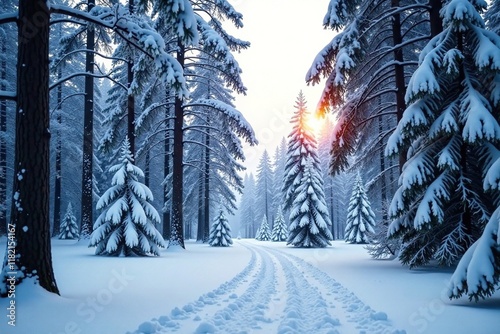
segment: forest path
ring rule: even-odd
[[[394,329],[385,312],[376,312],[360,300],[350,291],[324,272],[300,258],[275,249],[244,240],[237,241],[251,253],[250,261],[238,274],[212,291],[201,295],[198,299],[183,306],[173,308],[169,314],[143,323],[131,334],[178,333],[277,333],[281,334],[296,333],[334,334],[339,333],[353,334],[357,333],[376,334],[402,334],[406,331]]]

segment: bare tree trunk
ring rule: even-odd
[[[135,97],[129,89],[127,100],[127,136],[129,141],[130,147],[130,151],[133,157],[135,157],[135,128],[134,130],[135,122]],[[133,58],[128,60],[127,69],[127,86],[130,90],[134,78],[133,70],[134,62]],[[132,13],[134,12],[134,0],[129,0],[129,12]]]
[[[93,228],[93,139],[94,97],[94,82],[92,74],[85,76],[85,93],[84,116],[83,145],[82,180],[81,209],[81,229],[80,238],[89,238]],[[91,52],[86,52],[86,73],[94,74],[94,54]],[[95,31],[91,28],[87,30],[87,50],[94,50],[95,36]],[[88,0],[88,12],[95,6],[95,0]]]
[[[330,176],[326,176],[330,178],[329,184],[330,196],[330,217],[332,225],[331,228],[332,236],[332,240],[336,240],[337,236],[337,234],[335,230],[334,217],[333,209],[334,203],[333,185],[333,181]]]
[[[430,22],[431,38],[432,38],[442,32],[443,28],[442,24],[442,20],[440,16],[440,11],[442,7],[442,0],[429,0],[429,10]]]
[[[53,293],[59,293],[52,267],[49,208],[49,151],[50,147],[49,112],[49,11],[46,1],[19,0],[18,36],[17,91],[16,132],[14,170],[13,199],[11,221],[8,227],[9,236],[4,264],[2,271],[3,295],[7,293],[6,286],[7,278],[11,278],[11,272],[17,272],[18,281],[30,275],[38,276],[40,286]]]
[[[396,110],[398,123],[402,118],[406,105],[405,101],[406,87],[404,73],[404,66],[402,65],[404,60],[403,55],[402,43],[401,20],[400,14],[396,12],[393,16],[392,25],[393,40],[394,50],[395,72],[396,98]],[[400,173],[406,161],[406,150],[402,150],[399,154],[399,167]],[[391,0],[391,7],[396,8],[400,6],[400,0]]]
[[[61,181],[62,173],[61,158],[62,148],[61,133],[59,129],[56,132],[55,172],[54,183],[54,201],[53,224],[53,229],[52,236],[58,236],[60,232],[61,199]],[[57,114],[56,119],[59,126],[61,125],[62,121],[62,84],[57,87]],[[57,72],[57,76],[58,80],[62,77],[61,69],[59,68]]]
[[[387,195],[387,188],[386,177],[385,173],[386,167],[384,149],[384,145],[382,141],[380,142],[379,155],[380,172],[381,184],[381,202],[382,220],[384,223],[387,222],[388,214],[386,209]],[[383,132],[383,116],[379,116],[378,120],[378,124],[379,136],[381,136]]]
[[[203,241],[204,243],[208,242],[209,238],[210,224],[210,148],[209,150],[210,144],[210,130],[208,126],[206,130],[205,141],[205,152],[204,171],[203,175],[204,181],[204,218]],[[210,121],[207,119],[208,123]]]
[[[150,187],[150,147],[146,148],[145,165],[145,169],[144,173],[145,177],[145,186]]]
[[[170,106],[167,105],[165,112],[165,127],[164,150],[164,180],[166,180],[170,173],[170,152],[171,148],[170,141]],[[169,240],[171,232],[170,222],[171,206],[167,204],[169,200],[168,196],[169,188],[170,184],[165,184],[163,188],[163,201],[165,207],[163,211],[163,224],[162,235],[165,240]],[[167,103],[168,101],[168,90],[167,92]]]
[[[205,229],[204,221],[205,223],[203,205],[204,204],[203,197],[204,194],[203,189],[203,174],[201,171],[200,174],[198,186],[198,215],[197,219],[198,223],[197,234],[197,241],[205,242],[204,241],[204,227]]]
[[[183,217],[183,115],[183,102],[180,98],[176,97],[175,101],[174,114],[175,118],[174,122],[173,137],[173,166],[172,189],[172,214],[170,242],[169,245],[178,245],[184,248]],[[178,47],[177,60],[182,67],[184,67],[185,53],[185,48],[179,40]]]

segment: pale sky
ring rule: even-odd
[[[236,107],[252,125],[259,141],[259,147],[246,147],[246,158],[245,165],[249,173],[254,171],[265,148],[273,158],[275,149],[283,136],[287,136],[291,130],[289,121],[295,109],[294,104],[301,89],[306,97],[308,109],[312,112],[318,103],[323,86],[323,82],[313,87],[306,85],[305,76],[316,55],[334,36],[335,31],[323,29],[322,23],[328,7],[329,0],[236,0],[230,2],[243,16],[244,28],[234,31],[235,37],[251,42],[251,48],[234,55],[243,71],[242,79],[248,90],[246,96],[236,95]]]

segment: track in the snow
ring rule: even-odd
[[[251,252],[250,260],[243,270],[229,281],[222,284],[216,289],[201,296],[197,300],[180,307],[175,307],[169,314],[143,323],[131,334],[149,334],[174,332],[181,333],[276,333],[280,334],[297,333],[334,334],[339,333],[352,334],[356,333],[377,334],[404,334],[404,330],[394,329],[385,312],[376,312],[366,305],[351,292],[325,273],[302,259],[269,247],[265,247],[241,240],[239,243]]]

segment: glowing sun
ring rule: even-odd
[[[327,118],[317,113],[310,113],[306,119],[307,126],[311,129],[316,133],[319,133],[324,125]]]

